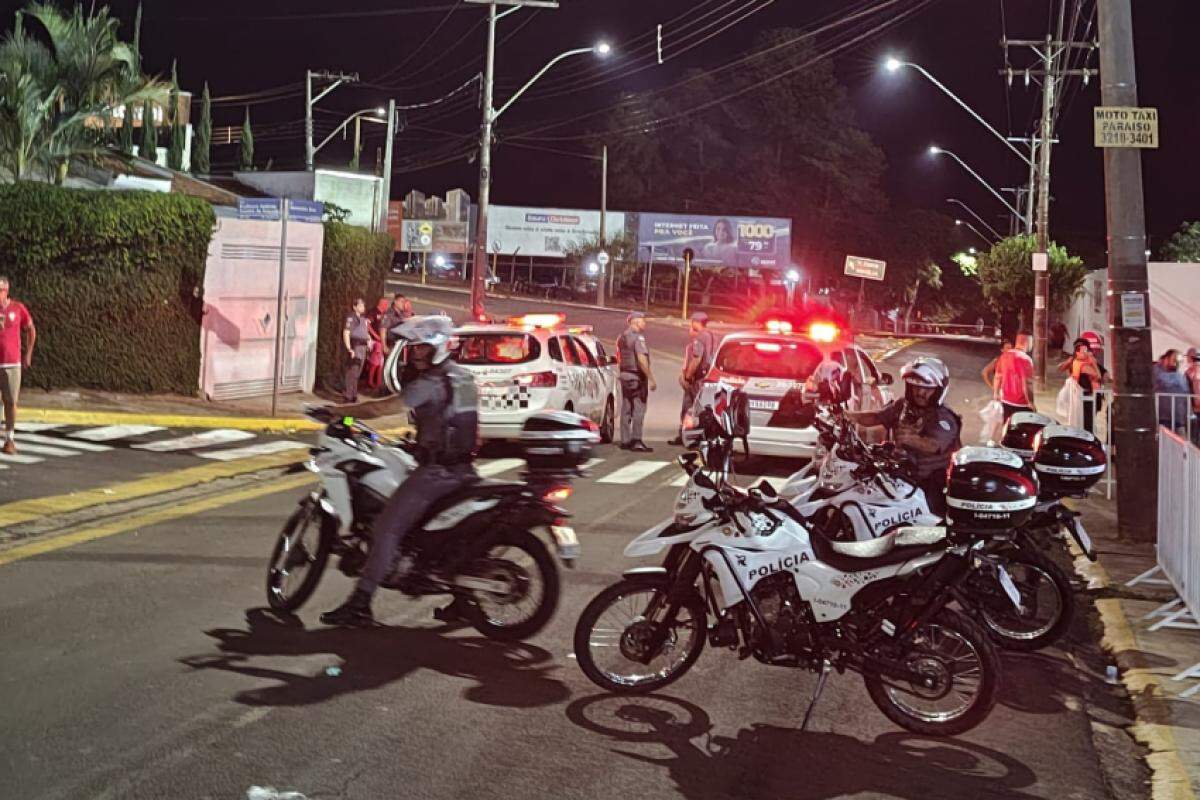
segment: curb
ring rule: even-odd
[[[22,408],[20,415],[21,421],[82,425],[111,425],[135,423],[158,425],[173,428],[226,428],[251,431],[289,433],[287,432],[322,430],[325,426],[306,419],[145,413],[108,411],[77,411],[65,409],[32,409]]]
[[[1171,718],[1161,678],[1139,664],[1138,653],[1142,652],[1132,627],[1117,598],[1099,598],[1094,602],[1104,630],[1100,646],[1112,656],[1120,672],[1120,679],[1135,710],[1135,721],[1130,730],[1134,739],[1150,751],[1145,759],[1151,773],[1151,800],[1196,800],[1188,771],[1181,758],[1171,725],[1160,722]],[[1111,587],[1111,579],[1101,563],[1088,561],[1073,540],[1068,540],[1074,573],[1085,581],[1090,590],[1103,590]]]

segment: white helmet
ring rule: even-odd
[[[453,336],[453,325],[448,316],[437,314],[411,318],[393,329],[396,334],[410,344],[428,344],[435,349],[431,360],[433,364],[440,364],[448,358],[450,353],[450,343]]]
[[[822,386],[828,387],[829,396],[835,403],[848,399],[842,396],[846,387],[846,372],[844,367],[836,361],[827,359],[818,365],[806,383],[805,393],[819,398]]]
[[[912,400],[907,388],[907,386],[940,389],[933,397],[932,401],[934,405],[941,405],[948,391],[950,379],[949,370],[941,360],[933,357],[921,356],[906,364],[901,371],[901,379],[906,383],[906,399]]]

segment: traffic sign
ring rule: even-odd
[[[1159,144],[1157,108],[1151,108],[1104,106],[1098,106],[1093,109],[1094,133],[1094,146],[1102,148],[1116,147],[1133,148],[1158,148]]]
[[[610,261],[610,257],[608,253],[604,251],[601,251],[597,254],[596,259],[597,263],[602,267],[606,266]]]
[[[238,211],[237,215],[239,219],[278,221],[281,217],[281,200],[277,198],[252,198],[238,197]]]
[[[295,221],[317,223],[322,221],[324,210],[322,202],[299,199],[293,199],[288,202],[288,221]]]
[[[885,261],[847,255],[845,260],[844,275],[878,281],[884,281],[887,266]]]
[[[1036,252],[1032,254],[1032,269],[1036,272],[1043,272],[1048,271],[1048,253],[1042,252]]]

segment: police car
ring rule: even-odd
[[[840,365],[849,376],[850,398],[847,407],[851,410],[878,410],[891,401],[893,377],[881,371],[867,353],[854,343],[852,335],[837,323],[821,319],[800,324],[784,319],[769,319],[760,330],[731,333],[722,339],[693,409],[693,417],[705,406],[713,403],[719,382],[743,390],[748,398],[751,428],[747,441],[750,452],[757,455],[809,458],[815,453],[819,433],[812,427],[802,427],[798,420],[798,409],[804,402],[805,384],[820,364],[828,360]]]
[[[568,325],[563,314],[529,314],[500,322],[466,324],[456,329],[455,361],[473,374],[479,391],[480,435],[486,439],[516,439],[528,416],[542,410],[569,410],[593,420],[599,425],[602,442],[612,442],[618,405],[618,369],[615,360],[593,334],[591,326]]]

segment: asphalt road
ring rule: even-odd
[[[0,565],[0,798],[244,798],[252,785],[294,791],[308,798],[741,798],[1109,798],[1093,741],[1094,683],[1065,651],[1006,657],[1001,701],[985,724],[960,739],[930,741],[893,727],[870,702],[859,678],[834,675],[806,733],[798,730],[816,677],[708,649],[691,673],[660,695],[635,699],[604,696],[581,674],[571,654],[571,631],[585,602],[629,565],[621,551],[628,540],[669,513],[677,470],[670,464],[632,485],[581,480],[570,503],[585,551],[577,569],[565,573],[563,603],[549,628],[529,643],[509,645],[484,640],[470,630],[448,630],[430,618],[433,605],[384,592],[375,604],[384,627],[368,631],[330,630],[317,624],[318,612],[339,603],[351,584],[333,570],[298,617],[282,618],[263,610],[265,561],[277,530],[303,490],[292,489]],[[987,354],[970,347],[913,347],[945,356],[955,376],[955,404],[984,393],[976,375]],[[593,475],[600,479],[633,460],[635,455],[604,447]],[[793,465],[755,458],[745,473],[784,475]],[[650,458],[667,460],[671,454],[662,445]]]

